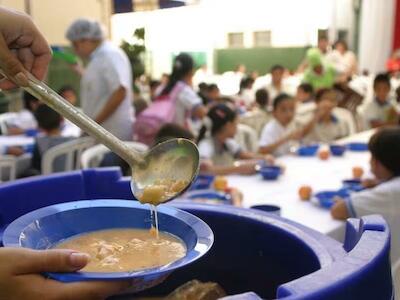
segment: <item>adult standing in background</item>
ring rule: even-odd
[[[358,69],[356,56],[353,52],[348,49],[347,43],[343,40],[337,40],[334,45],[334,50],[329,53],[326,57],[327,61],[331,63],[340,77],[341,81],[346,81],[354,75],[356,75]]]
[[[122,140],[132,140],[133,135],[132,131],[132,127],[134,119],[132,83],[132,72],[129,60],[125,53],[119,48],[106,41],[104,36],[104,32],[99,22],[87,19],[78,19],[71,24],[66,33],[67,39],[71,41],[73,48],[77,55],[84,59],[88,59],[89,62],[82,74],[81,83],[81,101],[83,112],[85,113],[106,129]]]

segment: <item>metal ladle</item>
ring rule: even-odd
[[[157,145],[144,154],[139,153],[129,147],[119,139],[76,108],[50,88],[44,83],[29,75],[29,86],[22,88],[49,106],[107,147],[118,155],[128,163],[132,170],[131,190],[135,198],[140,199],[144,189],[149,186],[156,185],[163,180],[183,180],[186,184],[181,189],[159,200],[159,204],[172,200],[186,191],[197,175],[199,167],[199,153],[196,145],[192,142],[186,139],[172,139]],[[1,70],[0,71],[3,75],[7,76]]]

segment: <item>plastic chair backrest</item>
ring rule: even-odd
[[[333,112],[346,123],[346,126],[348,130],[348,134],[351,135],[356,133],[356,125],[355,120],[353,115],[348,109],[339,107],[336,107]]]
[[[242,150],[250,152],[257,152],[258,146],[258,142],[257,133],[254,129],[249,126],[243,124],[239,124],[238,127],[237,133],[235,137],[236,142],[241,146]]]
[[[83,169],[99,167],[100,164],[103,158],[106,153],[110,152],[112,151],[102,144],[98,144],[85,150],[82,154],[81,157],[81,165]],[[125,142],[129,147],[135,150],[140,152],[144,152],[148,150],[148,146],[142,143],[138,142]]]
[[[51,148],[43,155],[41,168],[42,168],[42,175],[50,174],[54,172],[54,162],[56,158],[63,156],[65,157],[65,162],[63,171],[70,171],[79,169],[81,166],[80,162],[83,151],[92,146],[95,142],[94,138],[88,137],[83,137],[66,142]]]
[[[8,181],[15,180],[16,178],[16,157],[15,157],[11,155],[3,155],[1,156],[0,157],[0,181]],[[4,171],[8,169],[8,172],[4,172]]]
[[[0,128],[2,135],[7,134],[8,130],[8,128],[7,123],[15,118],[17,114],[12,112],[8,112],[6,113],[0,114]]]

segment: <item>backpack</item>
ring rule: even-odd
[[[145,144],[149,146],[153,144],[155,138],[159,130],[164,124],[173,122],[175,118],[177,97],[180,91],[183,89],[184,85],[182,82],[177,82],[169,94],[165,95],[161,95],[156,98],[147,108],[138,115],[135,122],[133,126],[134,134],[134,140]]]

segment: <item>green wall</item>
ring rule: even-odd
[[[79,105],[80,77],[71,69],[70,64],[66,60],[61,58],[54,54],[49,66],[48,77],[48,85],[57,92],[62,86],[67,85],[72,86],[76,92],[78,96],[78,101],[77,105]],[[71,53],[71,50],[67,48],[62,49],[67,53]]]
[[[269,47],[267,48],[256,48],[234,49],[219,49],[215,50],[215,70],[217,73],[221,73],[234,70],[238,64],[244,64],[248,71],[257,71],[261,74],[268,72],[271,67],[276,64],[280,64],[289,69],[294,71],[303,59],[307,48],[303,47],[279,48],[274,47],[274,48]]]

